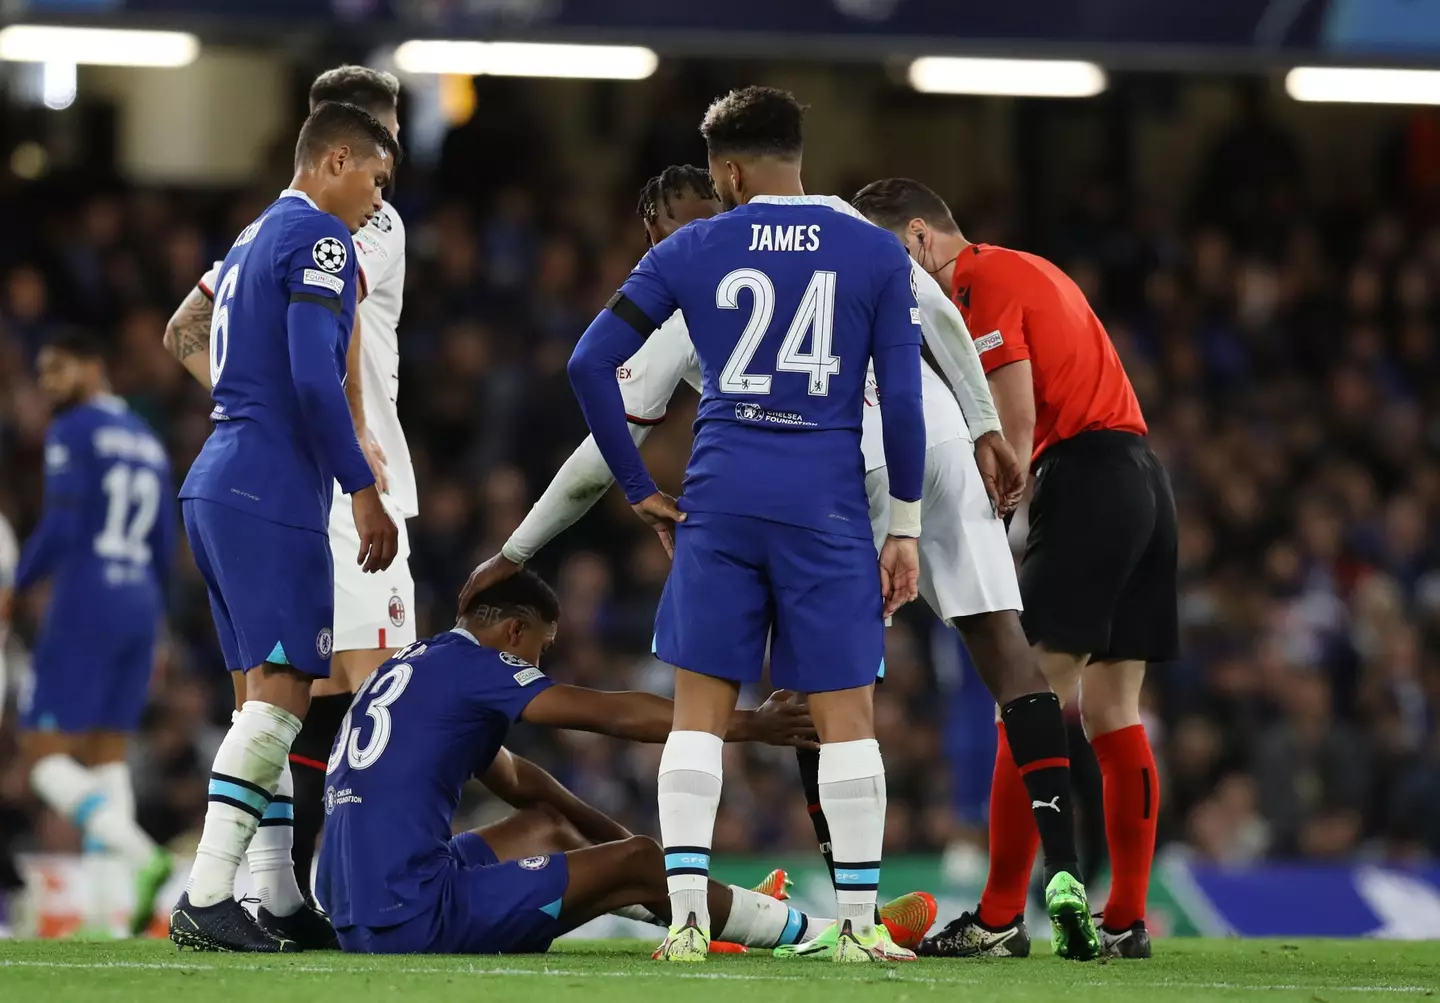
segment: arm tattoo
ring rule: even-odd
[[[175,358],[182,361],[199,352],[208,352],[210,344],[210,330],[213,311],[213,302],[197,288],[191,291],[167,324],[164,341],[166,347]]]

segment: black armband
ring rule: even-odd
[[[621,291],[617,291],[606,304],[605,308],[609,310],[633,329],[642,337],[647,337],[656,330],[659,325],[654,322],[631,300]]]
[[[340,299],[333,297],[326,297],[308,293],[297,292],[291,294],[289,302],[293,304],[298,303],[307,303],[321,306],[338,316],[342,313],[342,305]]]

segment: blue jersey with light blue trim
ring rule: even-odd
[[[872,356],[913,351],[914,384],[918,391],[920,328],[910,259],[893,233],[836,211],[819,198],[759,198],[707,220],[694,221],[651,249],[624,284],[620,292],[656,324],[681,309],[702,370],[703,389],[681,503],[683,509],[750,516],[847,536],[871,537],[860,441],[867,373]],[[923,455],[923,420],[919,423],[917,455]]]
[[[488,771],[510,727],[534,697],[552,684],[539,669],[512,655],[479,645],[470,634],[456,630],[414,643],[383,665],[360,687],[331,750],[325,790],[326,832],[318,870],[317,893],[336,926],[388,926],[435,908],[436,884],[450,866],[451,825],[465,781]]]
[[[80,619],[90,628],[99,623],[142,623],[152,627],[164,611],[164,588],[174,551],[176,516],[170,465],[164,448],[149,426],[116,397],[105,395],[68,409],[55,418],[46,436],[44,511],[40,525],[25,545],[16,574],[16,585],[26,589],[45,577],[52,580],[53,594],[46,620],[56,627]]]
[[[301,193],[287,191],[241,232],[222,263],[216,280],[210,351],[214,428],[184,482],[180,498],[201,498],[252,513],[275,523],[327,533],[333,486],[339,472],[332,470],[305,418],[292,370],[291,333],[287,320],[291,303],[299,299],[327,306],[334,315],[333,358],[336,385],[343,382],[356,305],[356,261],[351,234],[336,216],[322,211]]]

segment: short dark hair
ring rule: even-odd
[[[711,104],[699,128],[711,155],[733,154],[798,159],[803,149],[803,118],[805,109],[790,92],[771,87],[749,86],[731,91]]]
[[[646,223],[656,223],[661,207],[671,219],[674,215],[669,205],[669,198],[689,192],[703,199],[719,200],[709,170],[692,165],[672,165],[665,168],[660,174],[650,178],[642,188],[636,212]]]
[[[529,569],[523,568],[515,574],[473,595],[462,611],[462,617],[472,617],[494,610],[487,618],[490,623],[516,616],[531,616],[547,623],[557,623],[560,616],[560,605],[557,595],[546,582]]]
[[[44,340],[44,346],[86,361],[104,361],[107,354],[106,346],[95,334],[85,328],[67,326],[54,331]]]
[[[359,65],[343,64],[318,75],[310,87],[309,102],[312,108],[331,101],[349,103],[360,107],[374,115],[395,111],[398,106],[400,83],[394,74]]]
[[[911,219],[920,218],[935,229],[958,234],[959,229],[948,206],[940,196],[921,182],[906,178],[890,178],[873,182],[862,188],[851,201],[852,206],[868,219],[892,231],[900,231]]]
[[[297,166],[316,161],[327,148],[343,143],[370,143],[388,153],[393,163],[398,165],[401,157],[400,147],[394,136],[372,115],[357,105],[345,102],[327,101],[317,106],[310,114],[301,128],[296,148],[295,161]]]

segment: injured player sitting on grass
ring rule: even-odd
[[[364,681],[343,723],[328,764],[325,808],[328,818],[316,889],[346,951],[364,953],[543,953],[555,937],[603,914],[615,913],[665,926],[670,922],[665,857],[655,840],[633,834],[571,793],[542,768],[501,748],[511,721],[593,732],[641,742],[665,742],[673,717],[672,701],[646,693],[598,691],[551,682],[538,665],[555,636],[560,607],[552,590],[532,572],[524,571],[471,597],[454,629],[404,648]],[[785,906],[783,872],[762,883],[760,892],[709,882],[709,906],[721,941],[766,948],[797,942],[829,924]],[[734,712],[727,739],[790,746],[811,744],[814,733],[807,711],[781,691],[756,710]],[[518,811],[503,821],[452,837],[451,823],[464,783],[473,775]]]

